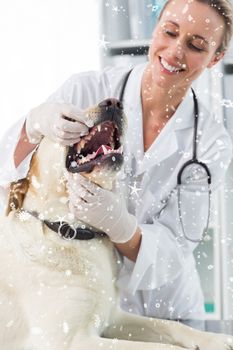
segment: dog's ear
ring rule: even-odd
[[[22,207],[25,195],[27,192],[29,185],[29,180],[26,178],[22,179],[21,179],[16,182],[12,182],[10,186],[9,196],[8,199],[8,203],[6,211],[6,215],[9,215],[10,212],[21,208]]]
[[[25,196],[28,190],[30,183],[30,178],[32,174],[37,174],[36,171],[38,171],[37,163],[36,160],[36,156],[38,148],[37,148],[32,157],[30,164],[29,170],[27,176],[24,178],[11,183],[8,197],[8,201],[6,209],[6,216],[7,214],[8,216],[11,211],[15,211],[22,208]]]

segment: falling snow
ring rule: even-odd
[[[107,50],[108,46],[110,43],[110,42],[105,40],[105,37],[107,37],[103,34],[101,39],[99,41],[99,47],[103,49]]]

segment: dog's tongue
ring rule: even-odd
[[[99,154],[106,154],[108,150],[112,150],[113,149],[109,146],[107,145],[104,145],[100,146],[96,152],[95,156],[97,156]]]

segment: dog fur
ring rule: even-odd
[[[118,293],[115,283],[117,276],[117,262],[114,247],[107,237],[101,237],[86,241],[62,239],[58,234],[52,231],[38,219],[24,211],[19,211],[21,207],[27,210],[40,212],[40,218],[54,220],[61,219],[71,224],[77,221],[69,211],[66,183],[66,171],[65,163],[67,148],[58,145],[44,138],[33,158],[26,183],[14,184],[10,197],[9,214],[0,220],[0,350],[89,350],[93,348],[104,350],[110,349],[121,350],[185,350],[228,350],[233,349],[233,337],[229,336],[201,332],[173,321],[161,320],[128,314],[120,309]],[[111,188],[114,172],[110,177],[108,171],[102,172],[96,168],[90,173],[83,174],[104,187]],[[90,116],[97,119],[100,112],[98,108]]]

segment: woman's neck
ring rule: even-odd
[[[143,129],[144,151],[146,152],[150,147],[154,141],[159,135],[166,124],[175,112],[180,103],[182,102],[188,88],[182,90],[174,89],[170,89],[159,86],[153,83],[153,78],[149,68],[146,68],[143,75],[141,87],[141,99],[142,103],[143,123]]]
[[[183,100],[188,88],[184,89],[170,88],[170,89],[159,86],[154,84],[149,68],[145,69],[142,79],[141,90],[141,97],[142,105],[143,119],[151,119],[151,122],[154,118],[155,123],[166,123],[172,116],[176,110],[179,105]]]

